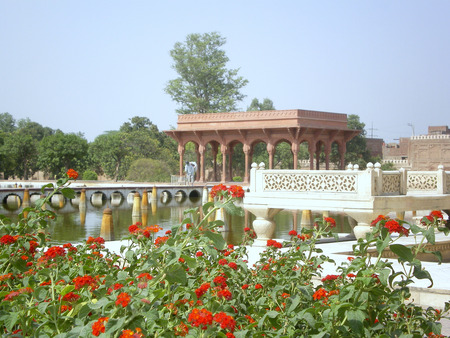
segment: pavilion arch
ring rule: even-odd
[[[347,115],[334,113],[304,110],[275,110],[271,111],[261,111],[178,115],[177,130],[164,131],[178,143],[178,151],[180,155],[180,175],[183,175],[184,164],[185,146],[189,140],[197,145],[195,149],[199,167],[197,181],[206,183],[205,174],[205,154],[208,143],[220,150],[222,155],[222,173],[221,182],[226,182],[232,178],[232,164],[231,149],[236,141],[243,143],[244,163],[244,183],[249,183],[250,159],[255,141],[260,140],[265,143],[269,158],[269,169],[273,168],[275,145],[282,139],[290,144],[293,155],[294,169],[298,168],[298,146],[303,140],[308,142],[310,161],[310,169],[314,169],[314,156],[318,164],[320,158],[316,154],[317,144],[323,144],[326,166],[328,170],[332,143],[336,141],[339,145],[339,155],[341,159],[341,169],[343,169],[346,147],[346,142],[358,134],[359,130],[352,130],[347,127]]]
[[[281,168],[288,166],[289,169],[292,169],[294,164],[294,151],[298,151],[298,149],[292,150],[296,147],[292,147],[292,142],[289,140],[285,138],[281,138],[275,142],[274,149],[274,160],[283,156],[282,151],[288,151],[290,156],[290,161],[289,159],[288,163],[284,162],[280,163],[284,166]],[[278,163],[274,163],[273,166],[277,166]],[[284,144],[288,144],[285,147]]]

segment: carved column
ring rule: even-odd
[[[340,162],[340,168],[341,170],[345,170],[345,161],[346,147],[346,143],[345,141],[341,141],[343,142],[339,143]]]
[[[315,142],[313,141],[308,141],[309,161],[310,159],[310,170],[313,170],[314,168],[314,158],[315,146]]]
[[[200,160],[201,162],[200,157],[201,157],[199,151],[199,146],[200,145],[196,144],[195,149],[196,156],[197,170],[195,174],[195,180],[198,181],[199,181],[200,172],[199,168]]]
[[[199,148],[200,159],[199,168],[199,182],[205,182],[205,147],[204,145],[200,145]]]
[[[275,148],[271,142],[267,143],[267,147],[266,148],[268,152],[269,156],[269,169],[273,169],[273,162],[274,152]]]
[[[250,162],[249,164],[250,156],[250,152],[251,148],[250,145],[246,144],[243,144],[243,150],[245,157],[244,164],[245,169],[244,174],[244,178],[243,182],[245,183],[249,183],[249,170]]]
[[[221,145],[222,159],[222,175],[221,182],[224,183],[226,182],[227,176],[226,167],[227,169],[226,162],[226,154],[228,149],[227,146],[223,145]]]
[[[183,159],[185,151],[184,146],[183,146],[180,144],[178,144],[178,152],[180,156],[179,167],[179,175],[182,176],[183,176],[184,165],[183,164],[184,160]]]
[[[232,173],[232,157],[234,150],[234,148],[233,147],[229,147],[228,154],[228,160],[229,158],[228,164],[227,177],[229,181],[231,181],[233,176]]]
[[[321,148],[321,143],[316,143],[315,155],[316,159],[316,170],[319,170],[320,168],[320,158],[321,150],[322,146]]]
[[[213,178],[212,178],[215,183],[217,180],[217,161],[218,145],[215,143],[211,143],[211,149],[213,160]]]
[[[293,154],[293,168],[294,170],[298,169],[298,144],[295,142],[294,141],[291,145],[291,150]]]
[[[327,142],[325,146],[325,156],[326,170],[329,170],[330,161],[331,147],[331,143],[329,142]]]

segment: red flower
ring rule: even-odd
[[[217,313],[213,318],[213,322],[214,321],[221,325],[219,326],[223,329],[226,329],[232,332],[236,329],[235,328],[236,323],[233,317],[230,316],[223,312],[219,312],[221,313]]]
[[[223,194],[227,191],[227,187],[226,186],[222,184],[219,184],[212,187],[210,193],[210,197],[215,198],[213,197],[219,196],[219,197],[223,196]]]
[[[95,243],[100,244],[104,244],[105,242],[105,240],[101,237],[94,238],[90,236],[89,237],[86,242],[88,244]]]
[[[282,244],[280,243],[275,240],[270,239],[268,240],[267,241],[267,246],[270,247],[278,248],[282,248]]]
[[[77,179],[79,175],[78,172],[77,172],[73,169],[69,169],[67,172],[68,177],[75,180]]]
[[[176,336],[185,336],[189,333],[189,329],[187,325],[182,322],[180,324],[174,327],[175,335]]]
[[[388,220],[384,226],[384,227],[388,229],[389,233],[397,233],[402,234],[408,237],[409,231],[410,230],[405,228],[396,221],[394,220]]]
[[[98,280],[88,275],[83,275],[85,276],[79,276],[73,279],[73,283],[75,284],[75,290],[78,290],[84,287],[84,286],[91,287],[94,291],[98,286]]]
[[[200,287],[195,290],[195,292],[197,296],[197,298],[199,298],[207,292],[207,291],[210,287],[210,283],[203,283]]]
[[[291,236],[297,236],[297,234],[298,234],[296,230],[291,230],[291,232],[290,230],[288,234]]]
[[[153,279],[153,277],[148,273],[142,273],[136,277],[138,278],[136,279],[141,279],[146,280],[148,281]]]
[[[379,215],[378,217],[377,215],[377,218],[371,222],[371,226],[376,226],[378,222],[385,220],[387,220],[389,217],[383,215]]]
[[[335,280],[339,278],[341,276],[337,275],[327,275],[326,277],[322,278],[321,282],[322,280],[322,282]]]
[[[326,222],[329,227],[332,228],[336,227],[336,221],[331,217],[326,217],[324,218],[324,222]]]
[[[109,318],[107,317],[100,317],[92,326],[92,334],[95,336],[99,336],[100,334],[105,332],[105,327],[104,323],[106,323],[107,322]]]
[[[119,294],[115,303],[118,307],[118,305],[122,305],[122,307],[126,307],[129,303],[131,298],[129,294],[125,292],[123,292]]]
[[[164,244],[169,238],[168,236],[162,236],[161,238],[161,236],[156,238],[154,244],[158,247]]]
[[[53,246],[53,247],[48,248],[46,252],[44,254],[47,259],[52,259],[57,257],[58,256],[65,256],[66,252],[64,248],[62,247],[57,246]]]
[[[237,185],[233,185],[228,188],[228,192],[230,193],[232,197],[237,198],[243,198],[245,193],[242,187]]]
[[[228,263],[228,266],[233,269],[236,270],[237,270],[237,264],[235,262],[232,262]]]
[[[15,243],[15,242],[17,238],[10,235],[5,235],[0,238],[0,243],[5,244],[3,245],[7,245]]]
[[[248,284],[244,284],[244,286],[243,284],[241,288],[244,290],[248,289],[249,285]]]
[[[196,253],[196,257],[200,257],[204,255],[203,252],[199,251],[197,252]]]
[[[65,295],[64,295],[62,299],[63,301],[72,302],[76,302],[80,297],[81,296],[72,292],[70,292]]]
[[[323,298],[326,298],[327,296],[327,291],[325,289],[321,288],[317,290],[313,295],[313,299],[315,300],[319,300]]]
[[[431,211],[429,215],[433,217],[434,218],[439,219],[443,219],[443,215],[441,211],[437,210],[432,210],[434,211]]]
[[[256,284],[255,287],[255,289],[262,289],[263,288],[261,284]]]
[[[212,325],[213,317],[211,312],[205,309],[203,309],[199,310],[198,308],[194,308],[192,312],[189,314],[188,318],[188,322],[190,322],[192,326],[197,327],[201,327],[201,329],[206,330],[208,325]]]
[[[245,227],[244,230],[244,232],[248,232],[252,230],[248,227]]]
[[[227,286],[226,281],[226,277],[222,276],[219,276],[215,277],[213,281],[214,283],[222,288],[225,288]]]
[[[136,328],[136,332],[133,331],[128,329],[122,331],[120,336],[118,337],[121,338],[140,338],[145,336],[141,333],[143,331],[139,328]]]
[[[222,259],[224,258],[220,259],[219,258],[218,264],[224,266],[222,265],[226,265],[228,263],[227,259]]]
[[[225,288],[226,289],[223,289],[218,292],[217,291],[217,296],[220,298],[225,298],[226,300],[230,300],[232,299],[232,295],[230,291],[229,290]]]

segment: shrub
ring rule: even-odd
[[[424,228],[380,216],[373,223],[373,232],[354,246],[354,257],[337,269],[336,275],[321,276],[321,265],[330,260],[316,245],[318,238],[333,236],[330,230],[336,225],[332,218],[316,220],[315,229],[290,232],[291,240],[283,243],[273,240],[267,241],[267,248],[253,267],[247,266],[248,248],[255,236],[251,229],[245,228],[245,235],[241,246],[227,245],[219,231],[223,221],[208,222],[209,217],[219,208],[231,204],[244,193],[241,187],[219,185],[210,191],[218,201],[206,203],[202,208],[203,218],[197,209],[185,210],[185,220],[159,236],[160,226],[147,226],[137,223],[130,226],[127,245],[122,246],[118,255],[105,248],[103,237],[89,237],[84,244],[49,245],[49,236],[45,230],[55,214],[42,208],[57,191],[69,198],[74,197],[73,191],[67,187],[68,176],[58,182],[53,192],[37,202],[35,207],[23,209],[28,214],[13,225],[4,216],[1,220],[0,257],[0,316],[5,336],[88,337],[92,336],[149,337],[189,336],[194,337],[357,337],[367,336],[400,337],[421,337],[441,334],[439,320],[448,314],[448,302],[445,310],[423,309],[409,301],[409,285],[414,277],[432,280],[415,255],[424,250],[426,242],[434,242],[434,230],[447,231],[442,225],[442,213],[435,211],[423,219]],[[422,234],[418,245],[412,249],[396,243],[390,235],[395,232],[401,236]],[[381,259],[382,251],[388,247],[399,256],[398,261],[405,269],[396,272],[391,262]],[[367,254],[368,247],[377,249],[377,257],[371,259]]]
[[[82,175],[82,179],[85,180],[98,180],[98,176],[94,171],[90,170],[86,170]]]
[[[138,159],[132,163],[128,171],[127,176],[127,180],[142,182],[170,182],[171,176],[171,170],[167,163],[159,160],[149,159]]]
[[[234,176],[233,178],[233,182],[242,182],[243,181],[241,176]]]

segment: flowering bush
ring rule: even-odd
[[[440,320],[449,310],[423,309],[408,301],[410,294],[408,286],[414,278],[431,278],[416,257],[420,251],[424,251],[426,242],[433,242],[435,229],[447,231],[436,212],[429,218],[424,218],[424,228],[381,217],[373,224],[373,232],[355,245],[354,256],[336,270],[336,275],[321,276],[322,264],[333,261],[322,253],[316,242],[319,238],[331,236],[331,228],[335,226],[334,219],[317,220],[315,229],[290,232],[291,240],[283,243],[270,239],[255,266],[248,266],[248,248],[255,236],[251,229],[245,229],[242,246],[227,245],[217,228],[223,225],[222,221],[208,221],[217,208],[232,204],[244,195],[241,187],[216,186],[212,191],[219,200],[205,204],[200,212],[196,209],[185,210],[185,220],[161,236],[159,226],[144,227],[138,223],[129,226],[128,244],[121,247],[119,255],[104,248],[104,239],[90,237],[82,244],[48,245],[49,235],[46,230],[53,213],[42,208],[53,194],[60,191],[69,197],[74,195],[67,186],[76,175],[72,172],[54,186],[54,191],[26,211],[28,215],[15,224],[1,218],[0,259],[0,320],[4,336],[88,337],[92,336],[129,337],[179,336],[202,337],[283,337],[394,336],[417,337],[440,334]],[[395,232],[400,236],[417,235],[422,241],[412,249],[396,243],[390,235]],[[395,272],[392,262],[381,260],[381,252],[389,246],[405,269]],[[375,247],[379,256],[371,259],[367,254],[369,247]]]

